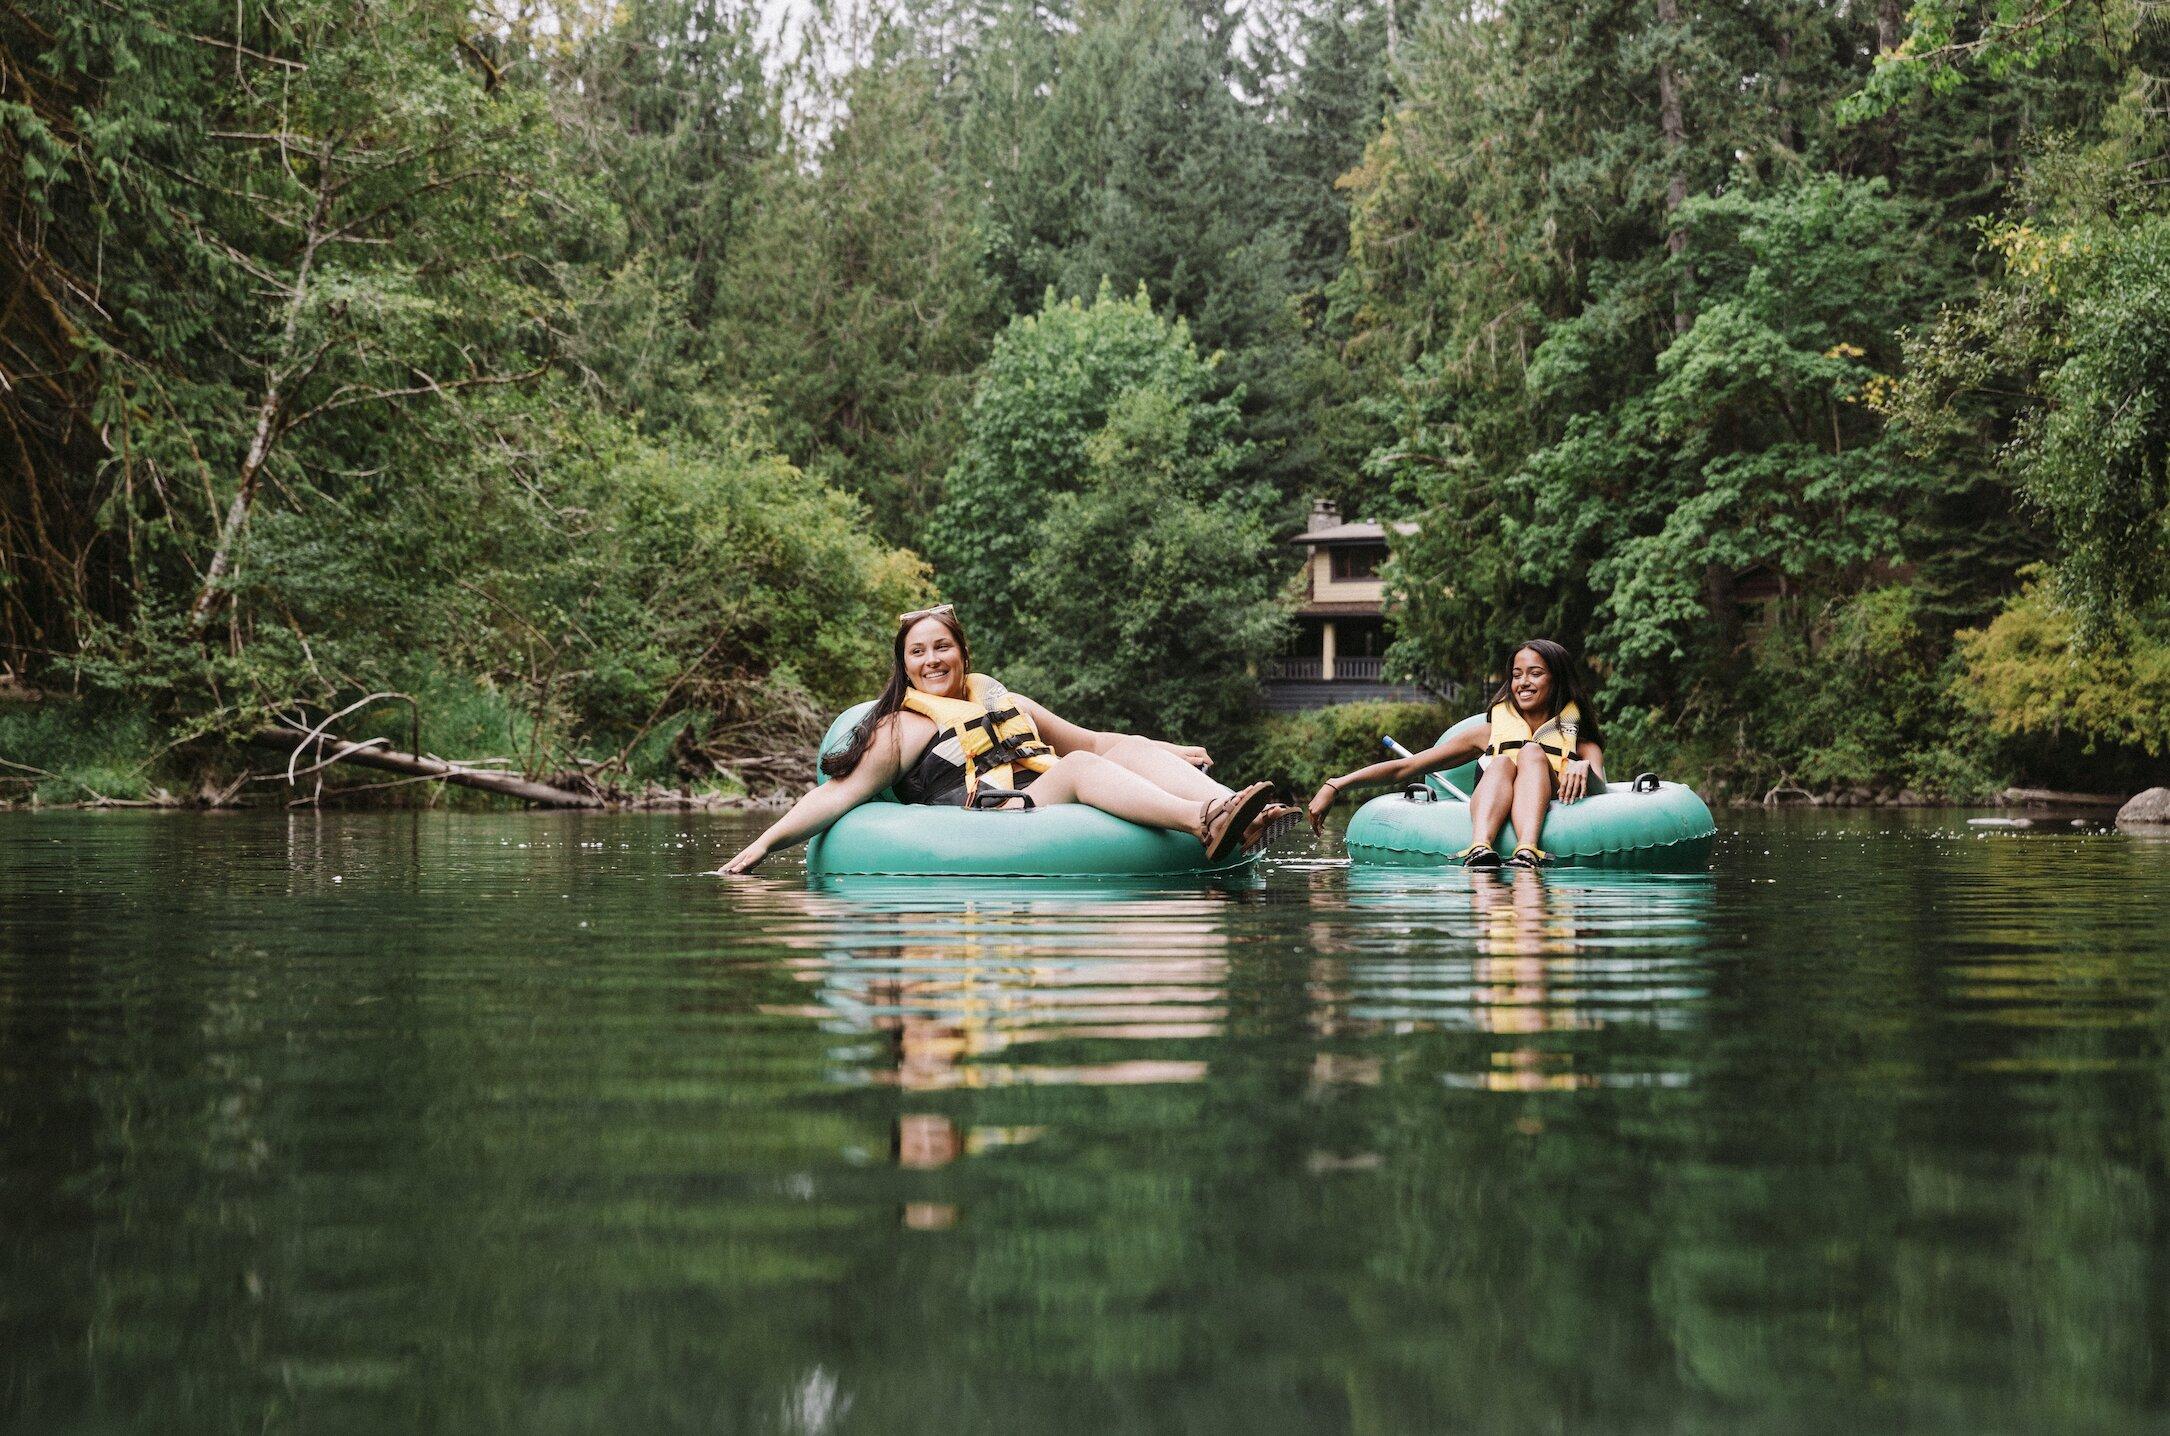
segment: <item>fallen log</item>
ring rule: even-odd
[[[284,729],[267,729],[253,735],[252,742],[290,754],[303,745],[322,751],[324,762],[342,762],[419,778],[432,778],[548,807],[603,808],[605,800],[594,794],[568,790],[507,773],[472,768],[435,757],[391,750],[378,739],[365,744]]]
[[[2005,806],[2030,807],[2056,807],[2115,808],[2127,800],[2128,794],[2097,794],[2034,788],[2011,787],[2003,791],[2001,798]]]

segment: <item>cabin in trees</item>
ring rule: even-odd
[[[1316,501],[1308,528],[1288,542],[1305,548],[1307,556],[1292,645],[1283,656],[1268,663],[1261,675],[1267,708],[1273,711],[1295,711],[1366,699],[1419,700],[1429,696],[1418,686],[1386,683],[1381,672],[1387,642],[1384,589],[1379,572],[1387,556],[1386,526],[1370,521],[1343,521],[1334,502]],[[1414,524],[1396,524],[1397,533],[1414,532]]]

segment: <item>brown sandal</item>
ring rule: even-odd
[[[1241,848],[1244,837],[1252,822],[1273,800],[1270,783],[1259,782],[1237,793],[1205,803],[1201,810],[1201,835],[1209,862],[1218,863],[1233,855]]]
[[[1247,853],[1261,851],[1277,842],[1297,825],[1301,818],[1300,810],[1286,804],[1275,802],[1263,809],[1246,830],[1242,846]]]

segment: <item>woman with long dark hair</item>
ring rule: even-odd
[[[1528,869],[1550,865],[1552,859],[1539,845],[1550,802],[1572,803],[1605,790],[1604,765],[1598,721],[1575,663],[1563,647],[1547,639],[1531,639],[1515,646],[1483,722],[1459,730],[1451,739],[1408,757],[1383,761],[1325,781],[1308,805],[1307,814],[1316,832],[1342,790],[1365,785],[1405,781],[1479,758],[1484,772],[1469,802],[1473,842],[1454,857],[1467,868],[1496,868],[1503,865],[1495,844],[1511,815],[1518,844],[1504,865]]]
[[[822,770],[832,780],[813,789],[721,869],[725,874],[748,872],[770,853],[818,834],[849,810],[893,787],[900,802],[981,808],[1083,803],[1140,824],[1197,835],[1212,862],[1272,840],[1296,821],[1296,809],[1274,803],[1266,782],[1236,792],[1206,775],[1212,759],[1203,748],[1082,728],[971,668],[968,644],[952,604],[900,615],[888,684],[844,747],[822,757]]]

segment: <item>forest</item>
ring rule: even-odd
[[[0,803],[418,801],[441,785],[393,751],[583,798],[765,793],[806,781],[822,727],[882,680],[895,612],[955,600],[986,668],[1085,723],[1177,736],[1286,777],[1376,740],[1378,713],[1266,719],[1253,674],[1288,643],[1298,533],[1313,499],[1418,526],[1391,553],[1392,672],[1430,683],[1482,681],[1520,637],[1550,635],[1585,657],[1618,759],[1724,793],[1980,798],[2016,781],[2097,790],[2136,785],[2170,761],[2170,26],[2151,0],[907,0],[768,6],[733,0],[0,0]],[[304,737],[335,735],[379,766],[335,765]]]

